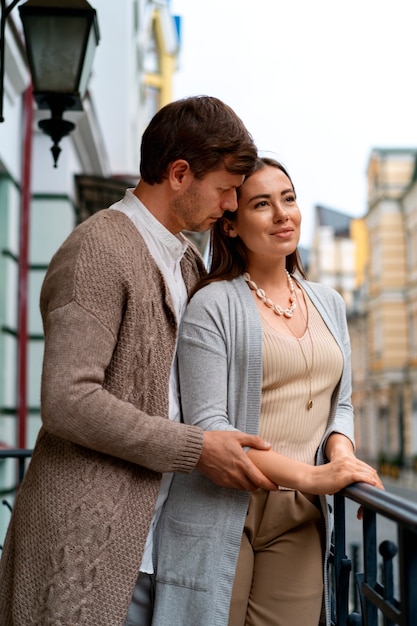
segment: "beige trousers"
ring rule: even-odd
[[[252,494],[241,544],[232,596],[228,626],[318,626],[320,617],[323,594],[323,550],[325,529],[323,516],[316,497],[304,495],[300,492],[279,490],[275,492],[260,491]]]

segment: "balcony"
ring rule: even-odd
[[[332,593],[332,626],[417,626],[417,504],[397,496],[362,483],[355,483],[333,496],[334,520],[334,530],[330,556],[330,582]],[[0,451],[0,459],[14,459],[16,464],[16,487],[7,491],[8,499],[3,499],[2,504],[11,510],[11,500],[24,474],[26,464],[31,455],[31,450],[6,449]],[[362,541],[357,544],[346,545],[346,529],[352,521],[346,511],[347,500],[363,508]],[[377,539],[377,521],[382,518],[390,520],[395,527],[397,541]],[[359,552],[361,552],[363,568],[359,568]]]

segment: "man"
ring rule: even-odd
[[[118,204],[99,212],[77,227],[53,257],[42,288],[41,305],[45,336],[41,402],[43,422],[28,471],[18,493],[0,564],[0,626],[56,625],[69,626],[146,626],[151,620],[152,530],[169,487],[169,472],[191,472],[195,467],[222,486],[244,489],[274,488],[249,461],[241,446],[268,447],[260,438],[236,432],[208,432],[179,423],[179,400],[176,378],[175,353],[178,326],[189,294],[204,270],[200,256],[181,234],[182,229],[204,231],[228,210],[236,210],[236,190],[255,163],[256,149],[243,123],[225,103],[204,95],[171,103],[158,112],[144,133],[141,148],[140,182]]]

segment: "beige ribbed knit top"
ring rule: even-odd
[[[272,444],[274,450],[285,455],[307,463],[314,464],[316,451],[325,431],[330,408],[332,394],[342,374],[343,357],[340,349],[316,308],[305,294],[305,299],[308,310],[308,328],[301,338],[285,334],[271,327],[265,319],[261,317],[263,332],[263,374],[260,425],[260,435]],[[308,410],[307,406],[311,397],[313,404],[312,408]]]

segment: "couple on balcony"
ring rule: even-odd
[[[301,219],[293,183],[282,164],[259,156],[250,134],[232,109],[214,97],[198,96],[171,103],[155,114],[142,138],[139,184],[118,203],[99,212],[76,228],[53,257],[40,294],[45,338],[41,401],[43,422],[29,467],[17,496],[0,563],[0,626],[58,625],[65,626],[281,626],[290,624],[308,626],[329,622],[327,563],[331,526],[325,496],[357,480],[383,487],[374,469],[355,457],[350,389],[350,349],[343,301],[335,291],[307,281],[297,251]],[[210,270],[207,274],[199,253],[181,233],[185,230],[201,232],[211,228]]]

